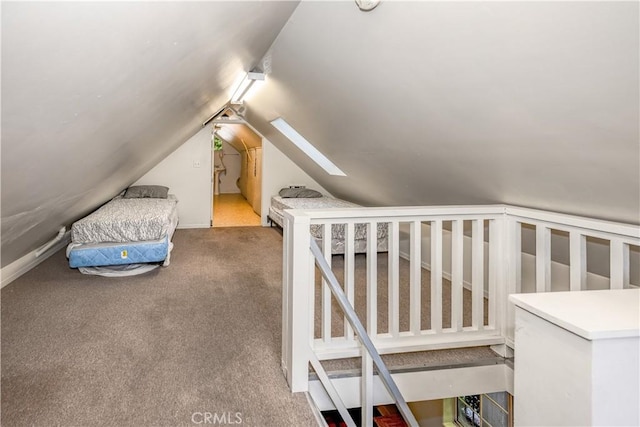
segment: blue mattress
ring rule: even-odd
[[[167,257],[169,252],[169,237],[154,241],[122,243],[111,243],[89,244],[76,247],[70,250],[68,254],[70,267],[75,268],[79,267],[119,265],[156,262],[164,261]]]

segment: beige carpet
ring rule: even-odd
[[[214,204],[213,227],[226,227],[249,226],[257,226],[261,225],[261,220],[260,216],[256,214],[251,206],[241,194],[222,194],[214,196]]]
[[[83,275],[69,268],[62,251],[2,289],[2,397],[2,426],[190,426],[206,412],[237,421],[236,412],[246,426],[307,426],[316,424],[304,394],[291,395],[280,368],[281,333],[281,236],[273,228],[252,227],[188,230],[179,230],[175,233],[171,265],[141,276],[126,278],[106,278]]]
[[[106,278],[83,275],[69,268],[62,251],[2,290],[2,426],[52,425],[69,426],[169,426],[192,425],[205,413],[229,417],[239,413],[244,426],[315,426],[315,420],[303,394],[291,395],[280,368],[281,320],[282,236],[275,228],[255,227],[177,230],[170,266],[139,276],[127,278]],[[487,348],[436,351],[385,357],[393,368],[463,363],[470,363],[495,357]],[[386,254],[379,254],[380,280],[379,290],[380,330],[386,330]],[[364,311],[364,256],[359,254],[356,258],[356,309]],[[329,371],[346,370],[360,366],[356,359],[323,363]],[[408,263],[400,261],[401,295],[407,296]],[[341,317],[335,306],[332,330],[337,335],[343,328]],[[401,329],[408,329],[407,300],[401,304]],[[449,284],[444,283],[444,317],[450,312]],[[332,261],[338,277],[342,277],[343,258],[337,255]],[[423,270],[423,296],[428,303],[429,272]],[[469,308],[470,296],[465,292],[465,307]],[[430,323],[425,309],[423,325]]]
[[[378,274],[377,298],[378,322],[378,333],[388,333],[388,253],[379,253],[377,258]],[[410,262],[400,257],[399,262],[399,332],[410,331],[410,307],[409,303],[410,287]],[[360,319],[366,319],[366,254],[356,254],[354,266],[354,283],[355,309]],[[431,278],[429,270],[421,269],[421,329],[429,329],[431,324],[430,308],[431,304]],[[443,278],[442,291],[442,328],[449,328],[451,324],[451,282]],[[315,338],[321,338],[321,300],[322,284],[319,269],[316,267],[316,274],[315,301],[316,305],[315,328]],[[332,297],[332,336],[344,336],[344,316],[335,299]],[[472,326],[472,293],[464,288],[462,294],[463,316],[463,327]],[[344,256],[335,254],[332,258],[332,270],[341,284],[344,280]],[[488,325],[488,300],[484,299],[484,306],[483,310],[484,324]]]

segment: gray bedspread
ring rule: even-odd
[[[71,230],[72,242],[77,243],[128,242],[155,240],[165,237],[171,228],[172,222],[177,220],[177,199],[171,195],[166,199],[141,198],[134,199],[115,198],[88,216],[74,223]]]
[[[362,207],[354,203],[339,199],[324,196],[319,198],[283,198],[279,196],[273,196],[271,202],[271,218],[282,227],[283,223],[282,214],[285,209],[322,209],[345,208]],[[331,231],[332,239],[344,240],[347,229],[344,224],[334,224]],[[359,223],[355,225],[355,240],[365,240],[367,232],[367,225]],[[382,239],[386,238],[388,233],[388,223],[377,223],[377,238]],[[311,233],[316,239],[321,239],[324,226],[320,224],[312,224],[310,228]]]

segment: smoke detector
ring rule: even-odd
[[[355,0],[355,2],[358,7],[361,11],[370,11],[372,10],[379,5],[380,1],[381,0]]]

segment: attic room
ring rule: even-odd
[[[640,10],[638,1],[472,1],[337,1],[65,2],[0,2],[1,28],[1,365],[1,425],[331,425],[326,411],[339,414],[350,425],[383,425],[384,407],[396,407],[407,425],[475,425],[473,415],[464,422],[466,408],[493,426],[483,405],[505,399],[503,425],[638,425],[640,421],[640,307]],[[145,185],[167,189],[162,197],[133,197],[139,203],[172,203],[171,226],[162,225],[162,254],[137,275],[82,274],[69,257],[80,222]],[[225,197],[241,200],[254,222],[222,222]],[[109,240],[122,259],[135,255]],[[620,391],[615,403],[605,396],[614,387]],[[317,199],[330,199],[332,205],[316,207]],[[562,350],[563,341],[579,351]]]

